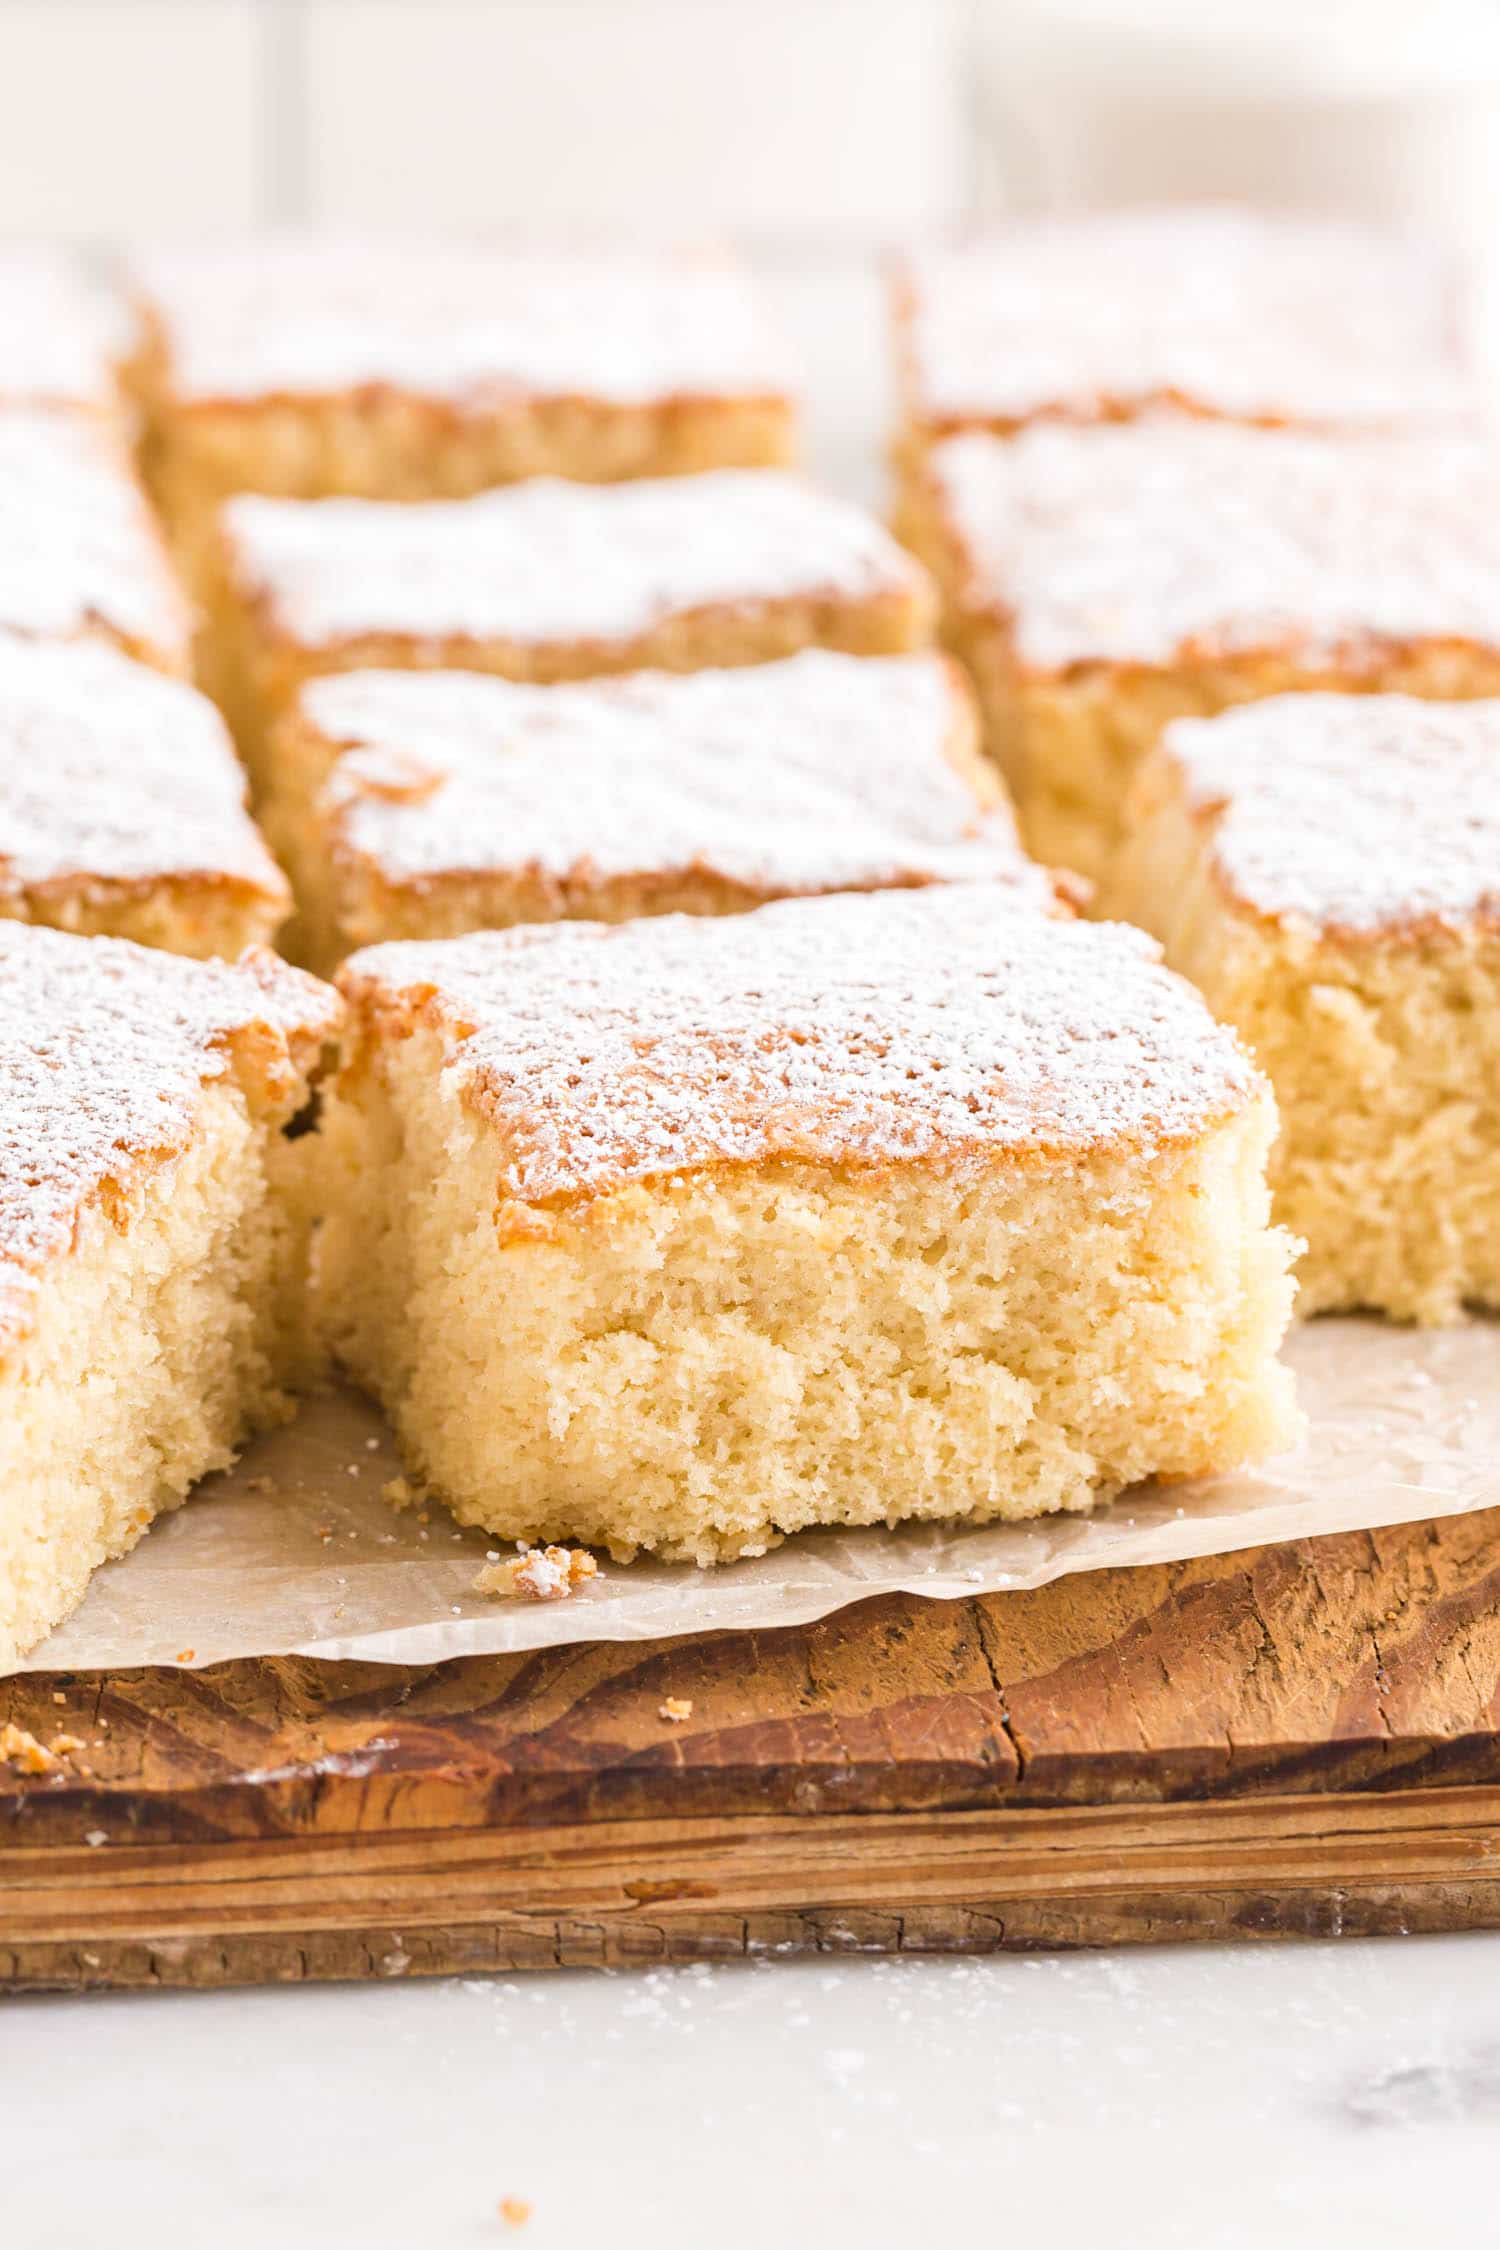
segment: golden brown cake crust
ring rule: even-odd
[[[0,515],[6,530],[0,545],[0,629],[47,638],[102,637],[164,670],[187,673],[191,660],[192,614],[172,575],[162,543],[122,443],[108,428],[71,413],[0,409]]]
[[[1036,420],[1109,423],[1165,409],[1252,424],[1332,429],[1412,428],[1473,416],[1478,403],[1466,346],[1461,280],[1449,255],[1435,244],[1337,221],[1204,207],[1127,211],[1015,225],[933,246],[901,259],[893,279],[898,357],[912,449],[967,427],[1009,434]]]
[[[966,880],[1029,883],[1040,903],[1054,898],[1049,878],[1022,855],[1002,784],[978,751],[973,699],[956,665],[935,653],[864,659],[813,649],[778,664],[688,675],[652,674],[546,689],[460,673],[346,673],[309,684],[279,739],[276,762],[283,803],[305,835],[295,868],[348,949],[356,943],[566,917],[616,920],[675,908],[728,912],[776,897]]]
[[[309,239],[160,254],[138,262],[133,292],[161,342],[170,392],[178,403],[212,405],[294,399],[324,401],[383,391],[447,406],[455,416],[486,416],[535,399],[568,398],[599,404],[788,398],[787,362],[738,263],[715,250],[648,253],[631,249]]]
[[[256,615],[267,642],[311,653],[409,649],[414,663],[492,646],[514,652],[519,676],[566,677],[649,663],[653,644],[692,627],[764,621],[769,633],[786,611],[891,615],[905,622],[907,646],[927,637],[930,595],[922,574],[868,515],[780,472],[722,471],[688,479],[644,480],[603,489],[545,478],[457,502],[403,505],[351,500],[288,502],[246,496],[228,503],[223,520],[231,594]]]
[[[0,633],[0,913],[54,923],[72,913],[89,931],[154,900],[165,932],[179,926],[178,951],[198,951],[199,924],[242,932],[232,951],[254,938],[268,939],[290,908],[288,886],[245,810],[245,782],[221,717],[200,693],[99,643],[34,641]]]
[[[236,965],[194,962],[107,938],[83,938],[0,921],[0,1348],[10,1348],[27,1330],[39,1278],[50,1263],[69,1252],[83,1208],[96,1204],[122,1224],[137,1182],[186,1147],[203,1085],[232,1075],[256,1115],[286,1115],[299,1100],[309,1070],[342,1019],[337,995],[264,951],[251,951]]]
[[[378,1066],[379,1047],[420,1024],[436,1028],[460,1071],[463,1095],[499,1133],[501,1204],[564,1207],[689,1172],[809,1165],[868,1176],[916,1165],[953,1174],[1186,1140],[1256,1098],[1262,1086],[1235,1039],[1215,1026],[1190,988],[1160,968],[1152,942],[1119,927],[1050,919],[999,886],[782,902],[728,922],[674,917],[611,928],[579,923],[374,948],[351,959],[338,978],[365,1043],[350,1067]]]
[[[1249,913],[1351,945],[1457,933],[1500,922],[1500,702],[1437,703],[1399,695],[1346,696],[1311,693],[1271,698],[1207,720],[1180,720],[1166,730],[1160,755],[1192,817],[1211,833],[1211,866],[1224,896]]]
[[[1140,762],[1169,722],[1296,690],[1383,691],[1454,700],[1500,694],[1500,451],[1467,438],[1323,437],[1177,419],[1084,429],[1039,425],[1006,442],[978,432],[937,445],[905,486],[902,531],[942,586],[945,638],[970,667],[985,717],[986,745],[1010,781],[1029,849],[1097,880],[1118,840],[1120,803]]]
[[[1125,802],[1124,834],[1103,889],[1103,904],[1158,934],[1173,965],[1194,980],[1219,1018],[1234,1025],[1274,1085],[1280,1122],[1269,1169],[1278,1218],[1306,1247],[1297,1272],[1299,1312],[1381,1310],[1397,1318],[1440,1323],[1458,1318],[1466,1305],[1500,1303],[1500,898],[1496,898],[1498,705],[1305,694],[1170,728]]]
[[[592,481],[786,463],[795,453],[795,409],[784,357],[737,265],[720,255],[305,240],[147,258],[134,276],[141,331],[131,379],[149,414],[149,472],[174,524],[191,544],[195,516],[232,491],[413,500],[464,496],[494,485],[548,473]]]
[[[923,516],[947,558],[945,592],[957,613],[1005,625],[1018,669],[1030,675],[1061,675],[1086,664],[1157,668],[1287,654],[1310,672],[1366,674],[1395,652],[1431,643],[1495,650],[1500,633],[1500,453],[1475,439],[1333,438],[1162,419],[1100,429],[1037,428],[1007,443],[976,432],[935,447],[920,482]]]

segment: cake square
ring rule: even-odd
[[[107,426],[75,413],[0,407],[0,630],[54,639],[96,636],[163,670],[186,674],[191,669],[193,616],[172,575],[159,534],[119,436]]]
[[[728,471],[599,487],[545,478],[456,501],[401,504],[342,499],[303,502],[241,496],[225,505],[212,654],[215,682],[257,786],[268,787],[268,727],[308,677],[345,669],[468,669],[539,684],[652,668],[680,672],[770,660],[815,644],[863,654],[903,652],[930,639],[935,601],[924,573],[868,515],[779,471]]]
[[[320,968],[365,944],[564,919],[616,922],[644,914],[737,912],[778,897],[968,880],[1023,884],[1047,911],[1058,906],[1054,882],[1023,855],[1002,782],[979,751],[973,696],[952,660],[930,653],[867,659],[813,649],[770,665],[687,675],[651,674],[541,688],[463,673],[352,673],[312,682],[283,726],[275,762],[281,788],[264,815],[298,887],[302,952]]]
[[[738,264],[711,250],[654,253],[626,247],[291,239],[162,254],[142,260],[133,279],[142,330],[132,374],[147,413],[149,473],[175,529],[191,531],[230,492],[255,491],[293,497],[452,498],[543,473],[590,481],[787,463],[795,448],[795,410],[786,358]]]
[[[96,642],[41,642],[0,633],[0,915],[91,935],[112,935],[198,957],[236,956],[251,944],[268,943],[290,911],[290,889],[245,808],[245,779],[221,715],[197,690]]]
[[[0,251],[0,406],[65,409],[123,424],[124,404],[115,374],[120,339],[117,314],[103,294],[90,286],[70,262],[39,247]]]
[[[1142,774],[1127,806],[1127,834],[1104,892],[1108,906],[1157,933],[1171,963],[1198,983],[1215,1014],[1238,1028],[1273,1082],[1282,1123],[1270,1166],[1279,1218],[1309,1245],[1298,1272],[1300,1311],[1379,1309],[1403,1319],[1435,1323],[1456,1318],[1465,1304],[1500,1306],[1500,702],[1436,704],[1403,697],[1308,694],[1268,700],[1212,719],[1174,723]]]
[[[0,922],[0,1666],[11,1664],[78,1603],[94,1568],[131,1547],[156,1514],[179,1503],[198,1476],[226,1464],[249,1429],[286,1413],[286,1386],[309,1366],[301,1306],[306,1259],[296,1179],[310,1136],[288,1141],[283,1130],[306,1101],[310,1074],[340,1015],[334,994],[261,951],[235,965],[195,962],[122,942]]]
[[[934,568],[945,597],[945,637],[971,667],[985,714],[987,742],[1010,782],[1028,846],[1039,858],[1099,876],[1119,835],[1121,805],[1135,770],[1168,721],[1291,690],[1390,691],[1458,699],[1500,693],[1500,451],[1469,437],[1330,437],[1168,417],[1090,430],[1041,425],[1006,442],[978,432],[935,445],[912,489],[906,531]]]
[[[1117,210],[1020,223],[916,250],[897,262],[892,297],[903,412],[900,454],[913,461],[939,438],[976,427],[1007,436],[1041,419],[1085,423],[1127,420],[1164,408],[1251,424],[1345,430],[1400,429],[1474,416],[1478,406],[1464,275],[1451,254],[1434,242],[1336,219],[1209,206]]]
[[[369,949],[340,971],[352,1032],[319,1136],[324,1179],[315,1293],[338,1361],[387,1408],[413,1482],[496,1535],[535,1542],[568,1539],[702,1563],[751,1553],[806,1525],[1015,1518],[1090,1506],[1141,1476],[1189,1474],[1257,1457],[1291,1433],[1290,1379],[1273,1356],[1290,1311],[1289,1241],[1269,1226],[1263,1162],[1275,1122],[1271,1094],[1239,1045],[1139,932],[1037,913],[1001,884],[773,903],[732,919],[665,917],[612,926],[568,923]]]

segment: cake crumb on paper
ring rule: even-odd
[[[517,1555],[482,1567],[471,1582],[472,1590],[480,1593],[542,1601],[568,1599],[580,1585],[598,1576],[597,1560],[587,1549],[550,1546],[523,1550]]]
[[[665,1721],[673,1723],[682,1723],[691,1717],[694,1708],[692,1699],[670,1696],[665,1698],[659,1707],[659,1716]]]
[[[508,2227],[519,2227],[525,2225],[531,2217],[531,2205],[526,2199],[513,2196],[506,2196],[500,2200],[498,2207],[499,2216]]]
[[[83,1739],[75,1735],[67,1733],[59,1733],[52,1741],[49,1747],[54,1757],[66,1758],[88,1747]]]
[[[0,1728],[0,1762],[8,1763],[21,1773],[29,1775],[42,1775],[57,1772],[60,1766],[60,1759],[31,1733],[10,1721]]]
[[[190,1646],[180,1650],[176,1654],[175,1661],[180,1664],[189,1664],[193,1662],[195,1655],[195,1649]]]

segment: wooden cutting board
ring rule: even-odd
[[[29,1676],[0,1684],[0,1724],[83,1741],[50,1778],[0,1766],[0,1984],[7,1988],[192,1985],[736,1957],[752,1952],[961,1950],[1500,1926],[1500,1512],[1157,1568],[1109,1573],[955,1605],[881,1599],[803,1629],[632,1646],[599,1645],[413,1670],[281,1660],[109,1676]],[[692,1705],[684,1720],[662,1715],[669,1697]]]

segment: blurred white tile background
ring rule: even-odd
[[[1488,254],[1500,200],[1500,0],[1008,0],[0,0],[0,237],[51,235],[88,244],[138,236],[215,236],[273,224],[466,227],[593,224],[736,235],[765,271],[813,377],[815,457],[851,478],[869,458],[885,411],[874,334],[874,252],[889,238],[997,210],[1209,193],[1408,217],[1447,228]],[[1489,285],[1485,331],[1500,338],[1500,288]]]
[[[968,0],[0,0],[0,230],[93,236],[169,226],[203,236],[268,221],[469,224],[599,222],[728,228],[758,236],[841,237],[943,221],[965,208],[970,181],[966,94],[973,10]]]
[[[0,0],[0,233],[50,232],[85,239],[166,228],[201,236],[268,222],[487,224],[608,221],[733,229],[768,250],[821,251],[955,219],[981,204],[1092,201],[1198,191],[1419,214],[1468,229],[1486,217],[1499,177],[1500,0],[1118,0]]]

